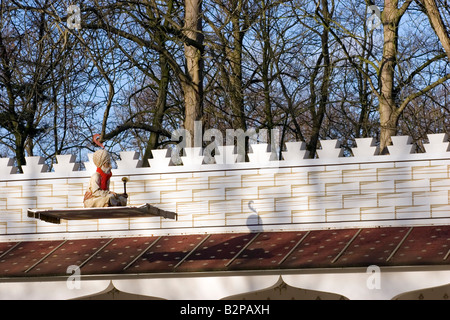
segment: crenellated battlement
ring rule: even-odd
[[[356,147],[351,149],[354,156],[344,156],[344,149],[340,147],[340,142],[336,140],[320,140],[321,148],[317,150],[318,158],[312,159],[307,158],[306,144],[302,142],[286,142],[286,151],[282,152],[283,160],[271,160],[272,153],[267,151],[268,143],[251,144],[251,151],[248,155],[250,162],[236,162],[237,155],[233,152],[234,146],[218,146],[219,153],[213,157],[214,161],[206,163],[202,148],[184,148],[186,156],[181,156],[182,163],[178,165],[171,164],[170,152],[166,149],[152,150],[153,158],[149,160],[151,167],[142,167],[142,162],[139,158],[139,152],[129,151],[120,152],[120,159],[117,163],[117,168],[113,169],[113,173],[123,175],[180,172],[194,172],[208,170],[225,170],[259,168],[270,168],[298,166],[310,166],[322,164],[349,164],[363,162],[371,162],[375,163],[382,162],[438,159],[446,159],[450,157],[450,145],[447,134],[429,134],[428,138],[430,142],[424,145],[426,153],[415,153],[415,147],[411,143],[412,139],[408,136],[392,136],[393,146],[388,146],[389,154],[385,155],[378,155],[378,149],[374,138],[366,138],[356,139]],[[84,162],[85,170],[79,170],[80,164],[75,162],[75,155],[57,155],[57,162],[54,166],[54,170],[50,172],[42,156],[26,157],[26,163],[23,167],[23,173],[18,173],[13,164],[14,160],[10,158],[0,158],[0,180],[21,180],[26,179],[83,177],[90,176],[96,168],[92,160],[92,154],[88,154],[89,162]]]
[[[449,224],[450,220],[450,145],[447,134],[428,135],[429,143],[424,145],[426,153],[416,153],[409,136],[392,137],[393,145],[389,147],[389,155],[378,155],[375,139],[357,139],[352,152],[354,156],[345,156],[337,140],[321,140],[321,149],[317,150],[318,158],[308,160],[304,142],[287,142],[282,161],[274,160],[265,143],[251,145],[248,162],[237,162],[233,146],[219,146],[213,160],[206,163],[202,148],[185,148],[185,155],[181,157],[182,164],[173,166],[168,150],[154,150],[149,167],[143,167],[138,153],[133,151],[121,152],[111,179],[111,190],[123,192],[122,176],[128,177],[127,191],[129,195],[129,205],[148,203],[178,214],[178,221],[171,221],[159,217],[73,221],[63,221],[59,226],[27,218],[27,209],[79,208],[83,206],[83,197],[88,185],[89,178],[96,168],[92,161],[92,154],[88,155],[89,161],[84,163],[85,170],[80,170],[74,155],[59,155],[51,172],[41,157],[28,157],[22,173],[17,173],[13,159],[0,157],[0,238],[30,235],[44,237],[50,234],[62,235],[110,232],[121,232],[128,235],[175,233],[222,232],[319,228],[349,227],[363,225]]]

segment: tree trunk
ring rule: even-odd
[[[165,112],[167,104],[167,95],[169,80],[169,66],[164,56],[161,54],[159,59],[161,74],[161,78],[159,82],[158,96],[156,106],[156,108],[152,123],[153,127],[158,131],[162,129],[162,125]],[[151,150],[156,149],[158,145],[158,141],[160,136],[160,132],[151,132],[144,154],[143,159],[143,166],[149,166],[148,159],[151,158]]]
[[[359,119],[355,126],[355,138],[362,138],[369,137],[370,127],[369,121],[368,119],[370,111],[369,93],[370,87],[368,78],[369,70],[369,63],[365,62],[369,60],[372,53],[373,43],[373,33],[369,35],[367,30],[365,27],[364,32],[365,31],[363,48],[365,48],[364,59],[359,62],[358,65],[357,70],[361,70],[363,72],[356,72],[356,77],[358,85],[359,102],[361,109]]]
[[[23,171],[22,166],[26,165],[25,152],[24,141],[24,137],[20,132],[18,129],[18,131],[14,133],[15,139],[15,150],[16,164],[19,172],[23,174]]]
[[[270,84],[269,77],[271,58],[273,55],[271,50],[270,35],[270,25],[271,21],[268,19],[271,19],[270,14],[266,6],[265,0],[262,0],[262,15],[261,22],[260,26],[263,39],[263,47],[262,58],[263,56],[261,67],[262,79],[264,91],[264,102],[265,120],[268,131],[271,132],[271,129],[274,127],[273,118],[271,107],[270,90]]]
[[[230,19],[232,26],[232,41],[226,49],[227,58],[230,62],[231,72],[229,76],[230,82],[230,87],[228,91],[230,98],[232,117],[232,125],[234,130],[242,129],[244,133],[247,131],[247,127],[244,104],[244,91],[242,65],[243,45],[244,36],[246,31],[246,27],[241,25],[241,16],[243,8],[243,1],[239,0],[230,5],[234,9],[230,11]],[[248,161],[249,142],[247,136],[245,137],[243,154],[239,155],[236,161],[241,162]]]
[[[201,16],[202,14],[202,0],[185,0],[185,28],[184,33],[187,38],[196,42],[198,46],[195,46],[184,43],[187,72],[189,80],[189,82],[183,83],[185,107],[185,115],[184,126],[190,133],[193,146],[194,138],[194,129],[195,121],[198,121],[202,119],[203,106],[203,59],[201,50],[197,47],[203,45],[202,22]]]
[[[242,79],[242,63],[243,41],[244,33],[240,27],[239,10],[238,13],[233,13],[231,18],[233,33],[233,39],[232,48],[228,50],[227,55],[230,61],[231,68],[230,81],[231,88],[230,92],[232,113],[233,113],[233,129],[241,129],[246,131],[246,126],[244,106],[244,97]]]
[[[411,1],[406,1],[401,8],[397,8],[398,4],[398,0],[385,0],[385,7],[382,13],[381,18],[384,28],[384,34],[383,57],[381,63],[379,76],[380,86],[379,108],[380,122],[380,151],[382,154],[387,152],[387,146],[391,144],[391,136],[397,134],[397,126],[400,114],[396,101],[398,93],[395,90],[394,75],[397,64],[398,42],[398,29],[401,18]]]
[[[440,13],[436,4],[435,0],[423,0],[423,3],[426,9],[429,20],[445,51],[450,62],[450,38],[444,25]]]
[[[170,67],[168,59],[163,53],[159,53],[159,65],[161,77],[159,80],[158,89],[158,94],[155,111],[152,123],[152,126],[158,131],[152,131],[151,133],[144,152],[143,161],[143,166],[146,167],[150,166],[148,159],[152,157],[151,150],[157,149],[160,136],[159,132],[163,129],[162,125],[167,105],[167,100],[168,88],[170,80]],[[165,33],[159,33],[156,37],[157,42],[160,47],[165,49],[168,38]],[[168,9],[167,12],[168,15],[172,14],[173,10],[173,0],[167,2]],[[168,27],[169,23],[167,19],[164,22],[164,27]]]
[[[316,153],[318,143],[320,136],[320,131],[325,114],[327,103],[328,105],[329,88],[332,70],[331,61],[329,53],[329,24],[331,20],[331,15],[328,6],[328,0],[321,0],[321,13],[324,25],[322,34],[321,35],[321,41],[322,51],[316,63],[315,70],[311,79],[310,85],[311,91],[311,100],[310,109],[312,120],[312,129],[310,141],[307,145],[307,148],[310,158],[314,158]],[[323,74],[317,110],[316,109],[315,78],[316,79],[320,66],[323,66]]]

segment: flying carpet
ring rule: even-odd
[[[60,224],[60,219],[69,220],[77,220],[100,219],[123,218],[148,217],[151,216],[160,216],[167,219],[177,219],[177,213],[161,209],[147,203],[142,205],[136,206],[101,207],[91,208],[76,208],[54,209],[28,209],[28,217],[42,220],[43,221],[56,224]]]

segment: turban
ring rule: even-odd
[[[93,156],[93,161],[95,165],[99,168],[101,168],[106,162],[110,162],[110,156],[108,152],[106,150],[102,149],[95,151],[95,152]]]

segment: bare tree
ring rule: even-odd
[[[25,157],[35,155],[35,146],[51,127],[55,128],[59,124],[57,120],[58,96],[62,87],[65,69],[56,67],[61,63],[67,62],[67,57],[62,47],[68,44],[63,38],[51,31],[47,19],[48,17],[44,10],[36,14],[18,7],[11,3],[7,4],[2,1],[1,12],[0,57],[0,90],[1,94],[0,103],[0,126],[6,133],[6,138],[10,140],[9,146],[14,152],[19,170],[25,165]],[[54,147],[52,155],[61,151],[61,146],[57,139],[58,134],[54,135]],[[54,116],[53,125],[48,121],[46,117],[53,110]],[[42,8],[49,7],[49,1],[41,3]],[[65,66],[70,69],[69,65]]]
[[[63,1],[34,0],[30,1],[11,0],[2,4],[2,30],[0,40],[0,124],[1,144],[15,153],[18,163],[23,164],[25,155],[41,154],[52,162],[56,154],[83,149],[93,150],[92,135],[99,132],[111,150],[139,147],[145,164],[152,150],[170,143],[171,131],[183,125],[193,135],[195,121],[202,120],[205,126],[221,129],[280,128],[282,141],[292,138],[305,141],[313,158],[320,139],[340,139],[350,152],[354,137],[378,136],[382,149],[388,145],[392,134],[413,132],[411,128],[420,123],[425,128],[414,136],[423,139],[425,131],[446,130],[448,110],[445,100],[447,96],[448,58],[442,50],[442,37],[436,36],[440,27],[430,27],[430,10],[426,9],[425,0],[385,0],[382,9],[380,30],[370,30],[366,24],[368,0],[365,5],[357,1],[250,0],[120,1],[96,1],[81,5],[81,30],[67,29],[67,3]],[[448,23],[448,7],[437,7],[444,29]],[[19,21],[25,14],[29,17],[26,31]],[[7,12],[14,12],[16,21]]]
[[[446,26],[439,10],[437,4],[435,0],[417,0],[418,3],[422,5],[425,9],[431,25],[439,39],[443,47],[447,54],[448,59],[450,60],[450,39],[447,28],[450,26]],[[448,4],[445,5],[441,4],[442,11],[446,9],[448,13]]]

